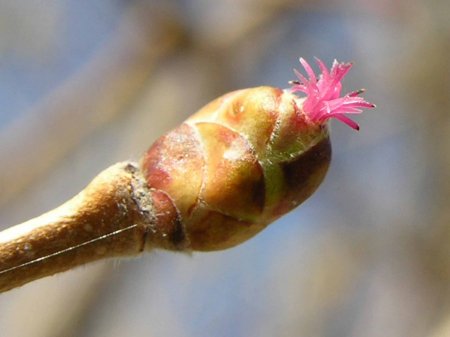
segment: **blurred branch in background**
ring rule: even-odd
[[[28,185],[37,180],[50,169],[83,139],[119,115],[125,113],[147,82],[155,64],[175,51],[182,40],[182,29],[173,15],[166,15],[157,8],[144,4],[129,7],[115,33],[86,64],[27,114],[15,121],[0,133],[0,157],[9,159],[4,161],[0,173],[0,205],[12,199]]]

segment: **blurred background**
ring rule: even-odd
[[[307,202],[246,243],[228,251],[187,255],[156,251],[134,259],[100,262],[42,280],[0,295],[0,337],[101,336],[306,336],[329,337],[450,336],[450,2],[446,0],[345,1],[255,0],[80,1],[72,0],[48,1],[0,0],[0,228],[5,228],[50,210],[80,191],[99,171],[120,160],[136,160],[154,140],[212,99],[230,90],[261,85],[287,87],[300,56],[311,61],[315,55],[330,65],[334,58],[356,64],[344,82],[344,91],[366,87],[365,98],[379,106],[357,117],[362,130],[358,133],[338,122],[332,121],[333,161],[324,184]]]

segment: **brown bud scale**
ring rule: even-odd
[[[225,95],[208,104],[179,127],[157,140],[142,159],[142,168],[150,190],[164,191],[173,203],[156,212],[173,212],[180,216],[191,250],[213,250],[224,249],[245,241],[282,215],[296,207],[311,195],[325,176],[331,156],[331,147],[326,128],[308,125],[294,96],[276,88],[262,87],[236,91]]]

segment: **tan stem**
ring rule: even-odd
[[[166,234],[162,233],[158,228],[149,191],[140,175],[139,169],[132,163],[120,163],[110,167],[101,173],[79,194],[61,206],[41,216],[0,232],[0,292],[8,290],[39,278],[67,270],[76,266],[103,258],[137,254],[152,247],[171,248]]]

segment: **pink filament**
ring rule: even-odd
[[[334,118],[346,124],[354,129],[359,130],[359,125],[345,114],[358,114],[362,112],[362,108],[374,108],[375,105],[366,101],[359,95],[365,91],[361,89],[357,91],[351,92],[341,97],[341,92],[342,86],[341,81],[353,65],[350,63],[340,63],[335,59],[330,71],[320,59],[316,58],[316,61],[322,73],[318,80],[310,65],[301,57],[300,62],[308,75],[309,79],[294,68],[294,72],[300,81],[293,82],[292,92],[304,92],[307,96],[303,103],[303,110],[310,120],[315,123],[325,123],[329,118]]]

